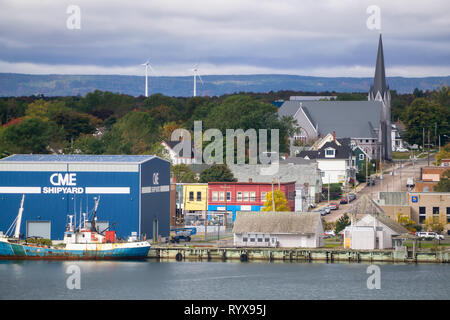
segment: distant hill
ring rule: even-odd
[[[0,73],[0,96],[27,96],[41,94],[48,96],[69,96],[84,95],[95,90],[108,91],[137,96],[144,94],[145,80],[143,76],[107,75],[39,75]],[[372,78],[334,77],[318,77],[270,74],[266,75],[206,75],[202,77],[204,84],[197,82],[197,95],[217,96],[241,92],[264,92],[286,90],[321,92],[327,91],[346,92],[367,92],[372,82]],[[191,96],[193,89],[193,79],[191,75],[186,77],[149,77],[149,94],[160,93],[170,96]],[[450,85],[450,76],[436,77],[412,78],[394,77],[388,78],[388,83],[391,89],[401,93],[411,93],[416,87],[422,90],[433,89],[443,84]]]

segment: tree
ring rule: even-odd
[[[105,152],[111,154],[148,154],[155,143],[160,142],[160,130],[151,116],[146,112],[130,112],[120,119],[112,126],[110,130],[106,132],[103,139],[105,140],[106,148]]]
[[[429,231],[433,231],[439,233],[443,232],[444,226],[438,217],[430,216],[432,217],[426,218],[424,222],[428,230]]]
[[[192,171],[190,169],[186,164],[181,164],[177,165],[173,165],[171,168],[172,177],[174,177],[176,182],[179,183],[190,183],[197,182],[197,178],[195,173]]]
[[[403,226],[407,229],[412,232],[415,232],[416,230],[415,225],[416,227],[416,222],[411,219],[407,216],[399,213],[397,216],[397,222]]]
[[[264,202],[264,206],[261,211],[273,212],[274,211],[278,212],[281,211],[291,211],[290,206],[289,208],[288,202],[284,193],[280,190],[276,189],[273,193],[274,194],[275,206],[275,211],[273,208],[272,196],[272,192],[268,192],[266,196],[266,201]]]
[[[442,175],[439,182],[438,183],[433,189],[435,192],[450,192],[450,169],[448,170],[446,170]]]
[[[440,152],[437,153],[435,157],[436,161],[436,165],[440,166],[441,164],[442,159],[450,159],[450,143],[447,143],[446,145],[441,148]]]
[[[47,149],[52,137],[52,131],[56,128],[52,128],[50,123],[36,118],[27,118],[20,122],[20,123],[9,126],[6,129],[2,130],[2,134],[0,138],[0,148],[11,153],[47,153]]]
[[[216,164],[211,166],[211,167],[204,170],[200,173],[200,183],[215,182],[235,182],[237,181],[230,170],[227,165],[223,164]]]
[[[405,117],[406,132],[405,137],[410,144],[416,144],[421,145],[423,137],[423,128],[425,128],[426,135],[429,129],[430,130],[432,141],[435,141],[434,132],[435,125],[438,129],[437,135],[441,129],[441,128],[448,129],[449,127],[450,112],[441,106],[424,98],[417,98],[407,108],[404,115]]]
[[[336,223],[335,230],[335,234],[338,235],[338,233],[345,229],[345,227],[346,227],[351,224],[350,218],[349,217],[347,213],[346,213],[341,217],[340,217]]]
[[[103,154],[105,151],[105,145],[103,140],[90,134],[81,134],[79,138],[74,142],[72,152],[77,151],[82,153],[83,154],[92,154],[96,155]]]

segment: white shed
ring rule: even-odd
[[[301,247],[310,248],[323,247],[324,243],[323,236],[323,227],[320,213],[280,212],[261,212],[238,212],[233,228],[234,238],[234,245],[241,247],[290,247],[288,248]]]
[[[351,225],[346,227],[344,231],[344,247],[346,248],[368,250],[393,248],[393,243],[392,238],[403,234],[409,234],[408,230],[387,216],[385,215],[378,215],[366,214],[359,220]]]

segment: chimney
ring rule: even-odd
[[[333,142],[337,141],[336,140],[335,135],[335,131],[333,131]]]
[[[252,183],[253,182],[252,179],[253,178],[249,178],[249,183]]]

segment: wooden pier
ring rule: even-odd
[[[314,248],[310,249],[304,248],[244,248],[232,247],[224,248],[200,246],[163,246],[153,245],[150,250],[149,254],[149,258],[157,258],[165,260],[173,260],[180,261],[184,260],[217,261],[238,260],[243,262],[250,261],[316,261],[339,262],[405,262],[420,263],[424,262],[437,263],[448,263],[450,260],[450,251],[417,251],[413,252],[405,250],[357,250],[329,248]]]

